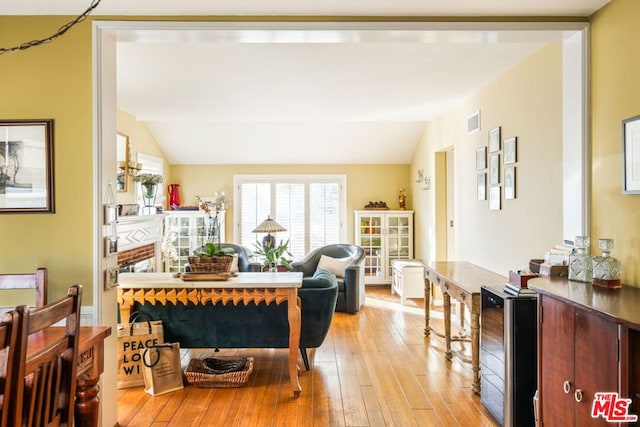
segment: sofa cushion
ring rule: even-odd
[[[323,254],[321,256],[317,266],[317,270],[325,270],[336,275],[336,277],[344,277],[345,267],[352,262],[352,257],[340,258],[335,258],[329,257]]]

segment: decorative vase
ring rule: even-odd
[[[144,198],[145,207],[151,207],[155,204],[155,200],[157,189],[157,184],[145,183],[141,183],[142,192],[143,200]]]

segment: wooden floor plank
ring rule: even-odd
[[[299,357],[301,391],[299,397],[293,397],[287,367],[288,351],[281,349],[224,349],[217,353],[212,349],[182,349],[182,363],[185,368],[190,359],[220,356],[255,357],[254,371],[246,384],[238,388],[197,388],[187,384],[183,390],[152,397],[140,387],[118,391],[118,421],[120,427],[226,426],[273,427],[378,426],[483,426],[492,427],[497,425],[481,404],[479,396],[471,391],[471,366],[456,357],[448,361],[444,356],[444,340],[434,335],[424,337],[424,313],[421,299],[410,299],[402,306],[397,296],[391,295],[389,286],[367,287],[366,304],[358,314],[335,313],[330,331],[322,346],[308,351],[312,369],[306,372]],[[431,305],[431,326],[443,330],[442,306]],[[470,357],[470,344],[455,342],[455,348]]]

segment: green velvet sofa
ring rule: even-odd
[[[239,304],[217,305],[169,304],[167,306],[136,303],[131,310],[148,314],[151,319],[163,321],[165,342],[179,342],[182,348],[289,348],[289,327],[287,317],[287,301],[274,307],[267,307],[264,302],[256,305],[252,302],[247,305]],[[305,368],[310,369],[306,349],[320,347],[329,330],[335,309],[338,293],[338,284],[334,274],[319,269],[313,277],[304,278],[299,293],[301,304],[301,327],[300,348]]]

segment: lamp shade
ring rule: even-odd
[[[284,227],[279,224],[268,215],[268,218],[258,225],[252,232],[257,233],[271,233],[287,231]]]

